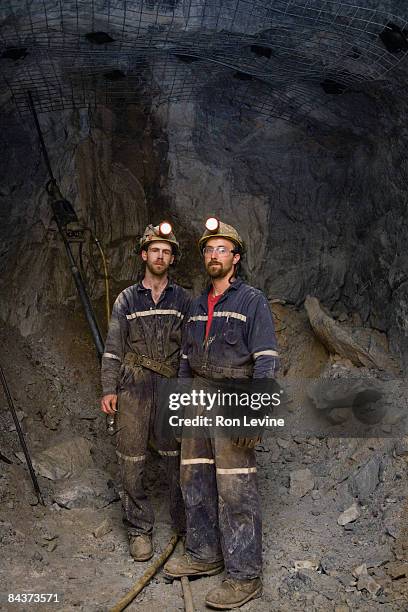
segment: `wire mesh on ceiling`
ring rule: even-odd
[[[2,85],[0,104],[4,107],[13,103],[22,115],[29,110],[27,92],[31,91],[37,111],[42,112],[101,104],[179,101],[210,93],[214,99],[227,100],[238,110],[244,107],[264,115],[292,119],[300,109],[310,110],[323,95],[341,94],[350,87],[369,82],[393,80],[393,69],[406,57],[408,24],[404,17],[359,5],[325,0],[68,0],[22,0],[5,2],[0,8],[0,76]]]

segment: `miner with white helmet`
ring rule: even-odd
[[[144,279],[119,293],[114,305],[103,356],[101,373],[103,393],[100,409],[107,414],[116,414],[117,452],[123,490],[124,523],[127,529],[130,541],[130,554],[138,561],[147,561],[153,554],[152,535],[154,519],[153,510],[144,490],[142,480],[145,468],[146,453],[149,438],[166,462],[170,489],[170,511],[174,527],[181,534],[185,528],[184,510],[179,483],[179,444],[172,436],[161,439],[157,422],[157,387],[161,379],[175,377],[178,369],[183,321],[191,300],[186,292],[168,277],[169,268],[180,254],[179,244],[168,221],[157,226],[148,225],[140,242],[140,255],[145,265]]]
[[[187,530],[184,555],[169,560],[164,569],[167,575],[174,578],[216,574],[225,567],[226,577],[222,584],[209,592],[206,598],[207,605],[219,609],[236,608],[261,595],[262,547],[262,533],[260,505],[256,479],[255,438],[229,437],[190,437],[184,435],[182,441],[181,464],[181,483],[185,505]],[[238,379],[274,379],[278,366],[278,355],[272,314],[267,299],[261,291],[247,284],[237,276],[240,261],[245,249],[243,241],[236,229],[212,217],[207,221],[206,229],[198,242],[211,283],[206,291],[192,303],[184,330],[179,377],[191,377],[202,382]]]

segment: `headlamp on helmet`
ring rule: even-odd
[[[219,221],[217,218],[213,217],[209,217],[206,222],[205,226],[208,231],[208,232],[212,232],[216,233],[219,228]]]
[[[172,225],[167,221],[162,221],[158,226],[154,226],[151,224],[147,226],[143,235],[140,240],[139,251],[146,250],[151,243],[159,241],[165,241],[172,245],[173,250],[173,254],[177,255],[179,260],[181,254],[180,251],[180,246],[173,232]]]
[[[164,221],[160,223],[159,228],[159,232],[160,236],[164,237],[168,237],[172,232],[172,228],[171,224],[168,221]]]
[[[212,238],[218,237],[230,240],[235,246],[235,247],[233,252],[243,254],[245,250],[245,247],[242,239],[235,228],[221,221],[214,217],[207,218],[205,225],[205,229],[198,243],[201,253],[207,241]]]

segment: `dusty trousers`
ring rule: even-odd
[[[262,528],[260,504],[257,482],[255,453],[254,449],[236,447],[229,438],[195,438],[183,437],[181,453],[181,482],[186,512],[187,529],[186,534],[186,550],[194,559],[211,562],[224,559],[227,576],[240,580],[260,577],[262,569]]]
[[[167,479],[169,486],[169,509],[174,529],[182,535],[185,531],[185,521],[184,506],[181,493],[179,477],[180,472],[179,467],[180,452],[178,443],[172,436],[164,440],[158,427],[157,400],[157,383],[160,375],[141,367],[133,368],[123,367],[118,393],[117,438],[117,451],[123,492],[124,522],[129,535],[152,534],[154,522],[154,511],[143,487],[143,478],[145,470],[147,448],[149,439],[166,464]]]

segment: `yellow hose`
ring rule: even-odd
[[[93,233],[91,229],[88,227],[84,229],[89,231],[92,238],[97,246],[101,256],[103,265],[104,272],[105,294],[105,304],[106,312],[107,328],[109,325],[111,311],[110,304],[110,296],[109,277],[107,263],[105,255],[101,244],[99,240]]]
[[[170,540],[164,551],[162,553],[149,567],[140,579],[135,584],[131,590],[115,605],[109,609],[109,612],[122,612],[133,600],[148,583],[155,574],[161,565],[166,561],[173,551],[177,543],[179,536],[174,534]]]
[[[105,255],[100,242],[96,236],[92,235],[95,242],[100,252],[103,264],[104,271],[105,291],[105,303],[106,309],[107,325],[109,325],[110,317],[110,294],[109,281],[107,264]]]

